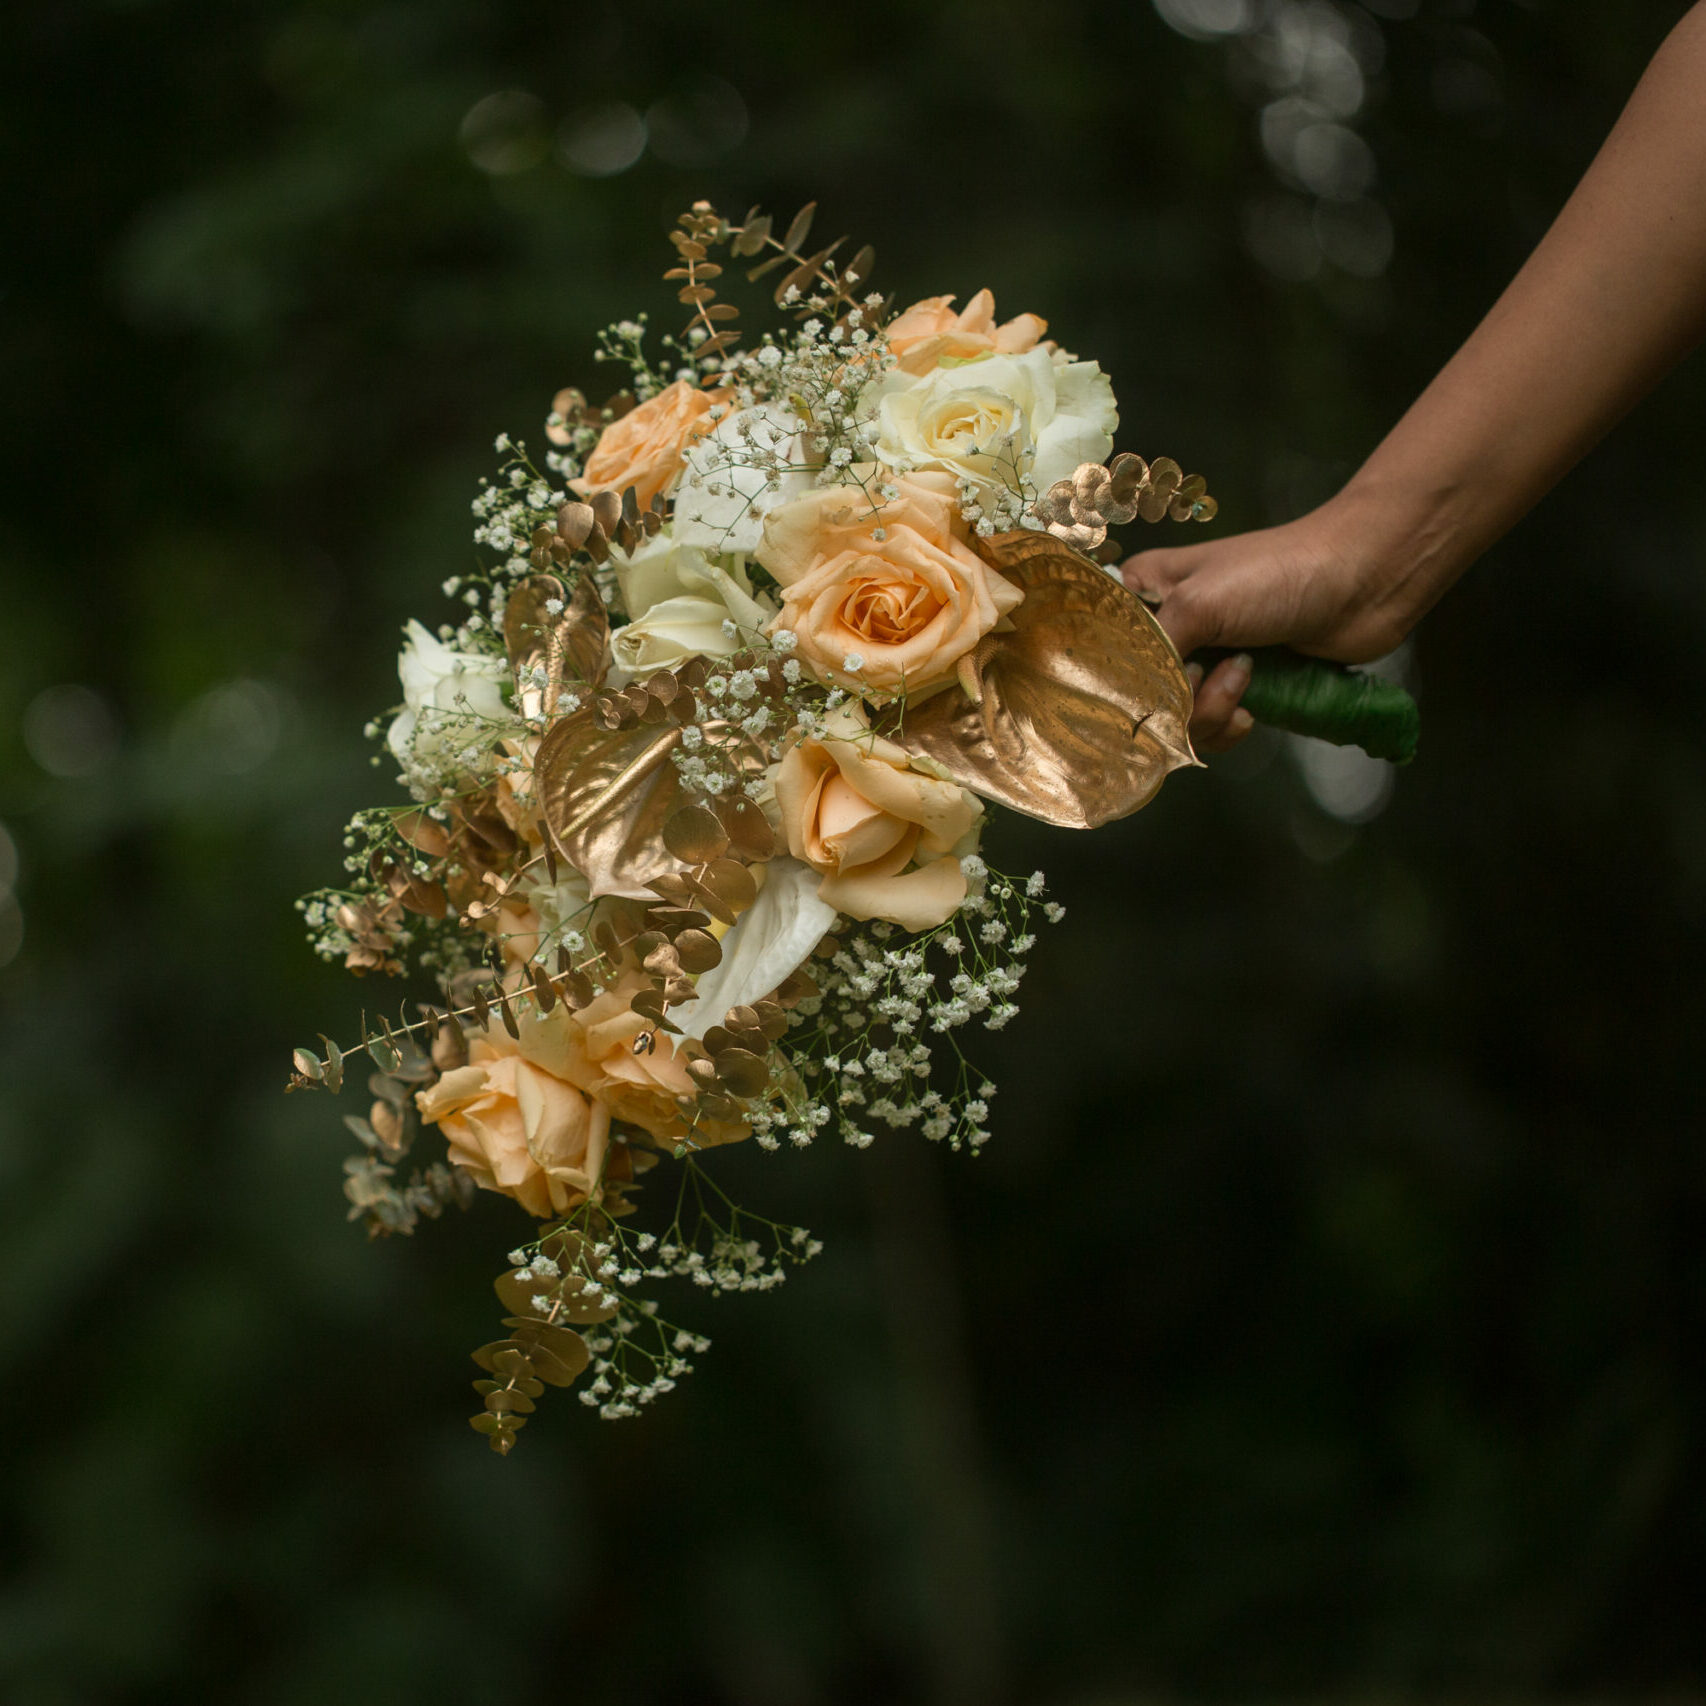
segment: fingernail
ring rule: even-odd
[[[1239,654],[1230,660],[1230,682],[1236,682],[1236,691],[1241,692],[1247,686],[1253,671],[1253,658],[1248,654]]]
[[[1193,662],[1186,666],[1187,678],[1194,693],[1200,687],[1205,673],[1201,664]]]
[[[1231,733],[1237,736],[1247,734],[1254,725],[1254,719],[1250,712],[1242,707],[1237,707],[1228,720],[1228,727]]]

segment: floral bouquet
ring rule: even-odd
[[[1191,684],[1164,631],[1103,563],[1111,522],[1211,519],[1205,484],[1170,461],[1113,456],[1116,402],[1106,374],[1057,346],[1032,313],[998,323],[990,294],[925,299],[900,313],[867,286],[873,255],[809,246],[810,207],[779,237],[757,211],[736,225],[699,202],[671,233],[687,327],[650,350],[643,319],[610,327],[599,353],[628,369],[629,387],[601,408],[569,389],[554,398],[542,463],[501,435],[501,471],[473,501],[478,565],[443,582],[461,618],[432,632],[411,621],[399,665],[405,704],[382,729],[411,801],[358,812],[346,831],[346,883],[299,901],[317,952],[359,974],[414,975],[428,996],[364,1024],[359,1050],[296,1050],[292,1087],[338,1090],[357,1059],[374,1066],[344,1193],[373,1234],[406,1233],[482,1189],[508,1195],[528,1219],[497,1282],[504,1332],[479,1350],[477,1430],[506,1453],[547,1385],[570,1386],[605,1418],[626,1417],[673,1386],[708,1341],[662,1315],[647,1286],[677,1275],[712,1291],[764,1291],[819,1249],[808,1233],[736,1206],[716,1183],[709,1152],[740,1140],[777,1152],[832,1134],[863,1148],[881,1124],[976,1153],[988,1138],[992,1085],[961,1056],[958,1032],[1007,1025],[1038,918],[1059,919],[1040,873],[1017,879],[990,868],[978,850],[991,803],[1065,826],[1092,827],[1139,809],[1191,754]],[[716,253],[773,283],[787,327],[743,343]],[[435,1128],[435,1158],[403,1174],[423,1127]]]

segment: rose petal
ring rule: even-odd
[[[872,877],[861,874],[823,878],[819,898],[837,910],[857,919],[883,918],[909,931],[923,931],[945,922],[958,908],[966,894],[966,881],[958,859],[945,856],[918,870],[898,876]]]

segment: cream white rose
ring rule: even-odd
[[[768,403],[725,415],[712,432],[692,446],[675,493],[671,527],[678,542],[711,552],[753,555],[761,542],[764,521],[770,511],[810,488],[816,476],[800,437],[801,421],[791,412]]]
[[[774,602],[757,594],[743,565],[735,558],[726,566],[701,550],[681,543],[673,527],[645,542],[630,559],[614,559],[623,602],[633,620],[612,634],[612,682],[617,685],[697,656],[724,657],[740,649],[776,615]],[[745,633],[729,636],[722,625],[731,619]]]
[[[870,389],[860,405],[878,429],[872,452],[881,462],[900,472],[940,468],[973,483],[982,502],[1027,484],[1039,493],[1086,462],[1104,462],[1112,449],[1119,417],[1110,381],[1094,362],[1060,359],[1041,347],[1018,353],[998,353],[936,369],[920,378],[894,370]]]
[[[408,622],[405,643],[399,656],[398,671],[406,706],[392,722],[387,738],[390,748],[404,769],[440,767],[469,745],[488,748],[492,741],[486,725],[513,720],[500,688],[511,672],[506,662],[496,657],[456,651],[443,644],[417,621]]]

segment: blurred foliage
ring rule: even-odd
[[[1277,740],[1173,782],[1151,812],[1091,836],[1005,821],[993,851],[1010,868],[1047,867],[1069,919],[1038,951],[1021,1022],[983,1051],[1002,1082],[995,1144],[973,1164],[897,1139],[870,1152],[717,1158],[748,1200],[824,1234],[828,1253],[775,1297],[681,1305],[718,1342],[693,1379],[646,1420],[612,1427],[558,1404],[505,1462],[466,1429],[463,1394],[515,1213],[495,1198],[411,1241],[368,1247],[342,1217],[338,1111],[323,1097],[279,1095],[291,1045],[355,1030],[360,991],[302,947],[290,899],[334,870],[342,819],[375,790],[357,731],[393,694],[394,633],[467,558],[467,503],[498,429],[533,435],[558,384],[596,385],[594,328],[643,304],[666,316],[664,226],[694,196],[794,209],[877,243],[881,284],[903,298],[987,285],[1113,371],[1131,449],[1204,470],[1230,530],[1291,514],[1332,489],[1469,329],[1559,205],[1680,6],[1369,0],[1385,52],[1361,119],[1396,242],[1384,272],[1277,279],[1246,249],[1247,209],[1276,191],[1235,61],[1120,0],[946,0],[837,9],[395,0],[55,0],[0,19],[10,240],[1,262],[0,813],[17,847],[23,946],[0,976],[0,1330],[7,1456],[0,1692],[12,1706],[228,1698],[261,1703],[575,1700],[758,1706],[1347,1694],[1672,1694],[1706,1684],[1702,1033],[1706,866],[1702,367],[1677,375],[1429,620],[1414,647],[1425,747],[1383,814],[1359,827],[1326,814]],[[650,152],[604,179],[634,128],[610,102],[652,115]]]

